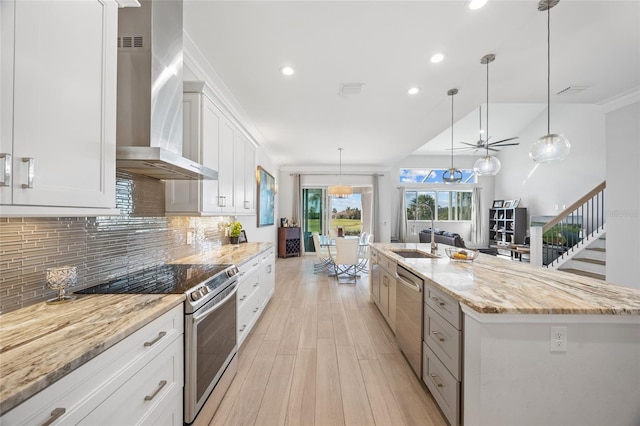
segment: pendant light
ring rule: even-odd
[[[538,7],[538,11],[547,11],[547,31],[548,35],[547,40],[547,102],[548,106],[547,111],[547,134],[539,138],[530,148],[529,155],[532,160],[537,163],[546,163],[560,161],[564,160],[570,152],[570,143],[563,135],[550,133],[550,9],[559,3],[560,0],[540,0]]]
[[[485,142],[486,150],[486,155],[483,157],[478,159],[474,164],[474,170],[477,175],[490,176],[495,176],[500,171],[501,163],[497,157],[489,155],[489,80],[489,64],[495,60],[495,54],[487,54],[481,58],[481,64],[486,64],[487,68],[487,87],[486,94],[487,92],[486,111],[486,133],[485,131],[486,138]]]
[[[462,179],[462,172],[459,170],[454,168],[453,163],[454,150],[453,149],[453,128],[454,122],[453,105],[453,96],[458,93],[458,89],[450,89],[447,93],[451,98],[451,167],[443,173],[443,181],[446,183],[459,183]]]
[[[340,155],[339,183],[339,185],[335,185],[329,186],[328,190],[329,196],[336,198],[345,198],[353,194],[353,190],[351,186],[342,185],[341,174],[341,160],[342,152],[343,148],[338,148]]]

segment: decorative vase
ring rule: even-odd
[[[233,244],[239,244],[239,237],[237,236],[233,237],[235,236],[230,236],[229,239],[230,239],[230,243]]]

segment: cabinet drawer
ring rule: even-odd
[[[140,424],[156,410],[164,410],[164,401],[172,399],[175,389],[183,389],[183,339],[175,339],[171,345],[154,358],[85,418],[81,422],[81,424],[101,424],[107,419],[110,424]]]
[[[396,272],[396,265],[397,267],[396,261],[382,254],[378,254],[378,264],[387,271],[395,276]]]
[[[260,295],[257,291],[252,293],[249,297],[238,309],[237,321],[238,333],[238,345],[242,342],[250,330],[256,318],[260,313]]]
[[[240,311],[242,307],[249,299],[255,292],[259,291],[260,281],[260,275],[259,270],[254,270],[250,275],[246,276],[239,280],[237,295],[238,310]]]
[[[260,257],[259,255],[252,258],[238,266],[239,272],[239,280],[242,280],[242,278],[251,274],[255,270],[257,270],[260,264]]]
[[[457,300],[441,291],[436,289],[430,285],[427,284],[425,294],[425,302],[457,329],[461,330],[461,311]]]
[[[440,408],[451,425],[458,425],[460,422],[460,384],[450,373],[423,341],[423,380],[427,386]]]
[[[271,259],[275,260],[275,248],[271,248],[266,250],[261,254],[261,260],[263,263],[266,262],[270,261]]]
[[[457,380],[460,380],[461,362],[460,352],[461,346],[461,332],[457,330],[437,313],[429,306],[424,304],[424,334],[423,338],[431,350],[438,356],[440,360]]]

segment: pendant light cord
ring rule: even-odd
[[[455,94],[452,94],[451,97],[452,101],[451,104],[451,120],[452,124],[451,129],[451,170],[453,170],[453,155],[454,157],[453,151],[454,142],[453,144],[454,137],[453,136],[454,114],[454,106],[453,102],[454,102],[453,98]],[[452,176],[453,178],[453,173]]]
[[[548,123],[547,134],[550,134],[550,8],[551,10],[550,4],[548,4],[547,13],[548,28],[547,30],[548,34],[547,41],[547,48],[548,46],[547,53],[547,93],[548,109],[547,113],[548,117]]]
[[[486,133],[485,138],[486,152],[486,156],[489,156],[489,101],[489,65],[490,61],[488,60],[486,61],[487,69],[487,78],[486,93],[487,103],[486,110],[487,108],[486,115]]]

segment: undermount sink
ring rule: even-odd
[[[392,250],[392,252],[404,258],[437,258],[440,256],[430,254],[426,252],[414,250]]]

